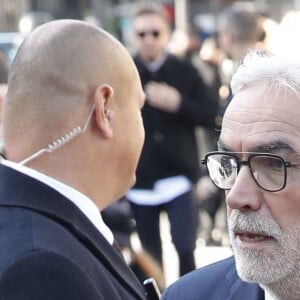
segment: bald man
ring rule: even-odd
[[[22,44],[11,67],[3,115],[3,138],[5,159],[0,166],[0,300],[71,299],[85,300],[96,299],[145,299],[143,288],[124,262],[119,253],[112,247],[114,237],[104,223],[99,212],[121,196],[135,183],[135,171],[144,140],[144,130],[140,112],[144,102],[144,96],[136,68],[126,49],[110,35],[98,28],[76,20],[61,20],[48,23],[36,29]]]

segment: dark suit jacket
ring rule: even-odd
[[[194,271],[184,276],[168,288],[164,293],[161,300],[264,300],[264,292],[257,284],[249,283],[242,281],[238,276],[236,271],[234,257],[229,258],[199,269]]]
[[[153,107],[145,103],[142,113],[145,130],[145,141],[137,171],[137,177],[136,188],[141,188],[152,189],[155,181],[159,179],[180,175],[186,175],[193,183],[199,178],[199,166],[197,144],[194,130],[196,126],[205,126],[214,127],[214,120],[216,111],[217,103],[212,97],[196,69],[187,61],[181,60],[174,56],[168,55],[167,59],[157,72],[152,72],[149,71],[138,56],[133,57],[144,87],[149,81],[162,82],[174,87],[180,92],[182,98],[181,105],[178,111],[174,113],[170,113]]]
[[[143,288],[138,281],[133,273],[129,270],[120,254],[115,250],[76,206],[58,192],[42,183],[5,166],[0,165],[0,300],[94,300],[107,299],[112,300],[145,299]]]

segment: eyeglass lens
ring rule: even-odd
[[[137,32],[137,35],[142,39],[146,37],[146,35],[150,35],[154,38],[158,38],[160,36],[160,32],[158,30],[154,30],[152,31],[143,31]]]
[[[207,167],[211,178],[215,185],[222,189],[226,190],[231,189],[238,175],[241,164],[249,164],[251,174],[256,183],[263,189],[270,191],[279,191],[285,186],[286,176],[286,167],[283,159],[274,155],[253,155],[246,161],[240,162],[236,156],[227,154],[216,154],[207,156]]]

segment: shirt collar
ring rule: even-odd
[[[154,72],[158,71],[165,62],[167,60],[168,54],[167,52],[164,52],[158,59],[153,62],[149,63],[145,63],[145,67],[147,68],[149,72]]]
[[[275,300],[275,298],[265,289],[261,286],[261,287],[264,291],[265,295],[265,300]]]
[[[8,160],[2,159],[1,164],[2,164],[37,180],[49,186],[57,191],[63,195],[77,206],[92,223],[108,241],[112,246],[114,238],[112,233],[110,229],[106,225],[103,220],[100,212],[98,208],[93,201],[80,192],[69,186],[61,182],[38,171],[16,163]]]

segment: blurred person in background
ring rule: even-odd
[[[171,31],[168,20],[162,7],[151,3],[139,6],[133,19],[133,29],[135,38],[136,52],[134,58],[146,96],[146,102],[142,112],[146,134],[145,143],[137,171],[137,182],[133,189],[127,193],[136,222],[137,230],[142,245],[163,267],[163,257],[160,233],[160,213],[165,210],[169,219],[172,239],[179,257],[180,276],[195,268],[194,254],[196,235],[196,221],[197,215],[196,204],[192,196],[192,187],[199,177],[199,161],[194,129],[198,125],[213,126],[216,107],[207,88],[198,72],[189,62],[178,58],[168,52],[168,47]]]
[[[0,51],[0,84],[6,84],[8,79],[9,65],[8,59],[5,54],[1,49]]]
[[[144,289],[134,274],[127,266],[122,256],[113,246],[114,240],[112,233],[105,224],[99,212],[121,197],[135,182],[135,173],[144,140],[144,130],[141,115],[141,109],[144,103],[144,94],[135,64],[127,50],[113,37],[99,28],[77,20],[60,20],[46,23],[33,31],[21,45],[11,66],[6,97],[3,107],[3,152],[5,157],[0,165],[0,298],[7,300],[33,300],[42,299],[53,300],[146,299]]]
[[[249,49],[256,48],[262,48],[262,42],[265,37],[262,25],[262,18],[253,3],[246,2],[244,3],[238,1],[227,7],[221,12],[217,19],[217,47],[222,53],[222,57],[218,56],[218,71],[220,75],[219,100],[218,110],[215,120],[217,130],[214,135],[213,140],[217,141],[224,113],[232,98],[232,92],[229,84],[233,73],[237,66],[244,57]],[[209,214],[211,218],[213,227],[216,221],[215,217],[219,209],[223,209],[221,205],[224,199],[224,194],[212,184],[205,171],[197,184],[196,191],[196,195],[200,202],[200,204]],[[226,234],[225,225],[219,237],[220,238]],[[219,240],[215,241],[212,237],[211,242],[222,242]],[[216,144],[212,150],[216,149]]]
[[[220,96],[218,114],[216,118],[216,124],[217,128],[221,128],[222,119],[224,112],[232,97],[232,93],[230,89],[230,82],[232,74],[237,66],[244,57],[249,49],[255,48],[257,44],[261,39],[263,34],[263,30],[260,17],[253,3],[248,3],[236,2],[222,11],[218,17],[217,23],[218,37],[219,44],[224,56],[220,65],[220,73],[222,84],[219,95]]]
[[[0,155],[2,152],[2,106],[6,93],[7,89],[7,85],[9,69],[9,63],[8,59],[4,53],[0,49]]]
[[[219,64],[223,56],[215,33],[201,42],[199,31],[195,25],[191,24],[187,34],[179,31],[173,33],[169,49],[178,57],[189,60],[197,70],[209,89],[212,96],[212,100],[218,101],[219,97],[219,90],[221,86],[221,81],[219,69]],[[205,240],[206,245],[220,245],[223,232],[215,236],[214,231],[216,224],[216,215],[221,205],[223,198],[223,193],[214,186],[209,179],[205,170],[201,167],[199,183],[196,186],[194,195],[198,203],[199,210],[198,223],[198,237]],[[198,126],[196,128],[196,134],[199,156],[202,157],[206,152],[215,150],[219,133],[213,128],[209,128]]]
[[[210,222],[208,225],[208,231],[205,236],[207,246],[208,245],[221,245],[224,234],[226,234],[225,226],[218,224],[217,215],[218,211],[223,209],[222,205],[223,201],[223,192],[210,183],[212,182],[207,175],[205,168],[201,167],[201,177],[198,182],[195,189],[195,195],[199,203],[200,214],[207,213]],[[223,58],[223,54],[218,41],[217,33],[213,33],[210,37],[206,38],[202,44],[199,54],[200,60],[203,61],[206,67],[204,69],[206,73],[210,74],[209,79],[209,85],[213,91],[216,99],[219,99],[219,92],[222,85],[219,67]],[[202,158],[206,152],[216,150],[216,148],[219,132],[214,128],[213,130],[209,129],[206,129],[204,137],[206,142],[206,148],[203,148],[200,154]],[[216,229],[220,230],[218,232],[214,230]],[[216,235],[215,232],[219,234]]]

